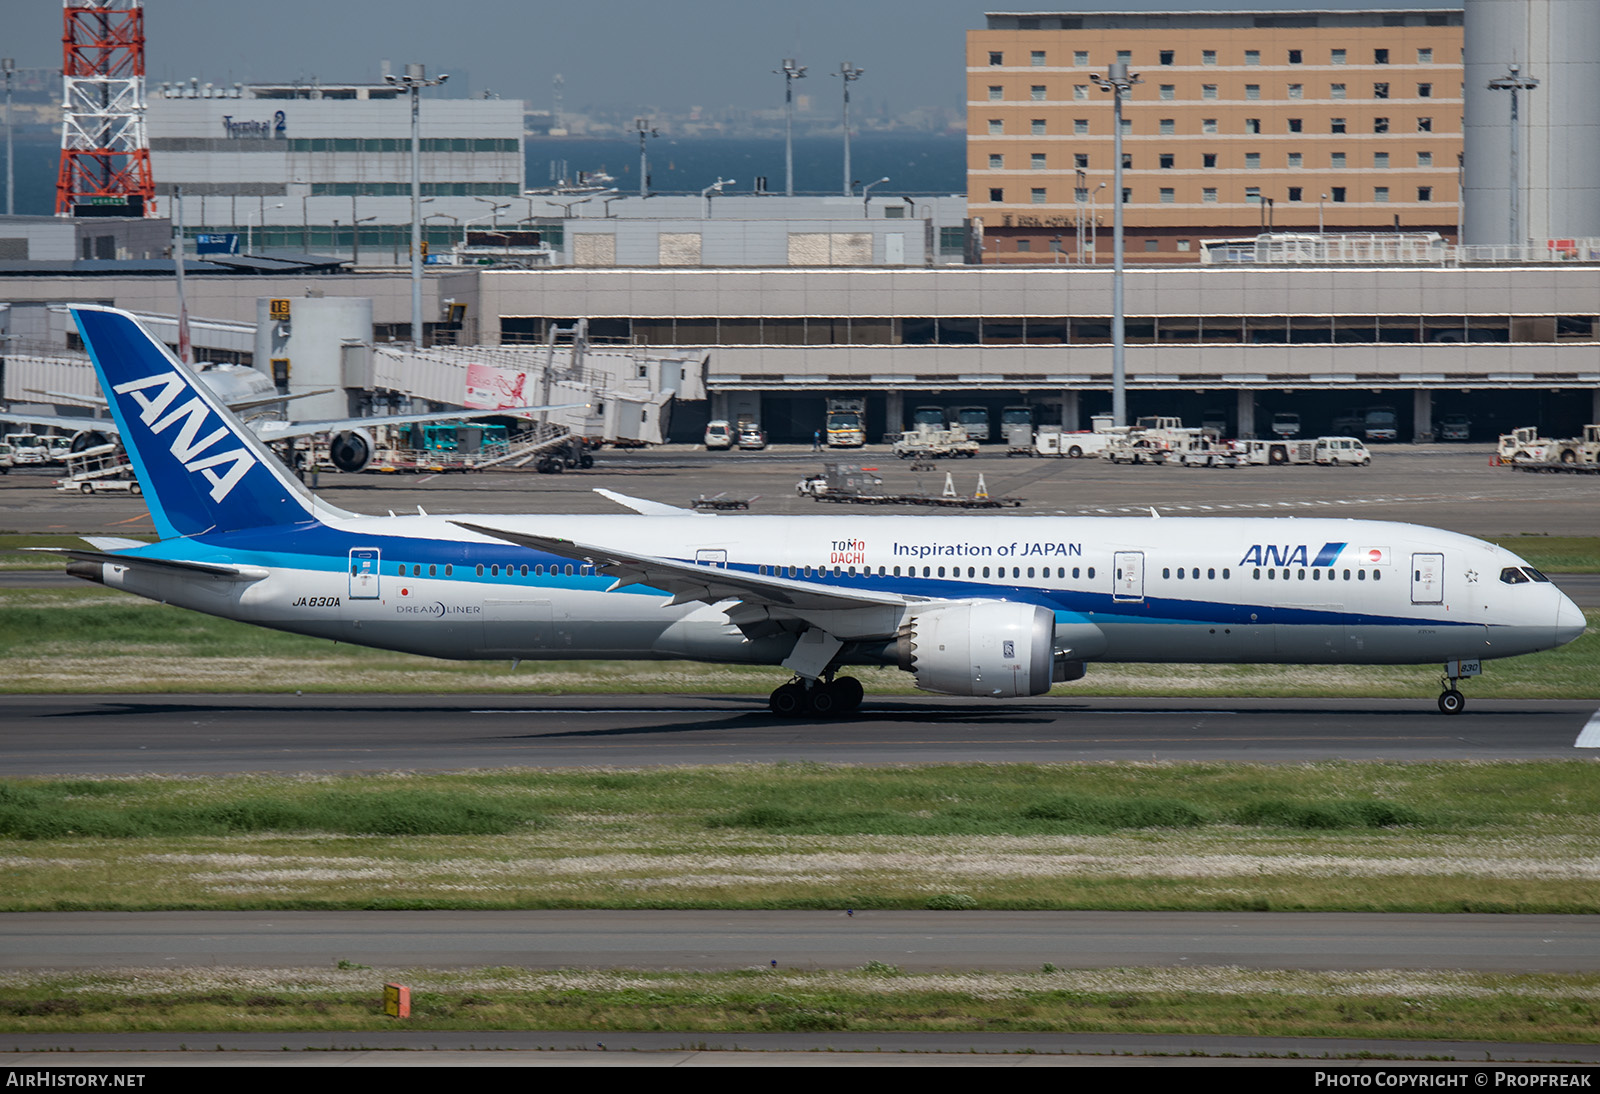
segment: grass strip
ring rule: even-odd
[[[1600,979],[1592,975],[1499,975],[1450,972],[1301,972],[1228,968],[1065,970],[1044,963],[1036,972],[914,973],[876,961],[851,971],[754,970],[718,973],[487,969],[453,971],[361,968],[270,970],[231,968],[25,973],[0,976],[0,1030],[15,1032],[99,1031],[380,1030],[394,1028],[381,1009],[382,984],[396,980],[411,987],[413,1030],[817,1031],[1100,1032],[1593,1043],[1600,1035]]]
[[[315,909],[377,908],[1110,909],[1592,913],[1600,904],[1600,787],[1588,762],[1445,764],[1170,764],[954,765],[878,768],[785,764],[612,771],[518,770],[455,774],[181,777],[0,780],[0,910]]]
[[[525,661],[513,672],[508,661],[452,662],[292,635],[164,605],[103,588],[0,590],[0,653],[7,667],[0,693],[438,693],[591,694],[620,693],[765,695],[779,678],[771,667],[712,665],[689,662]],[[1054,688],[1059,696],[1391,697],[1430,700],[1438,691],[1439,666],[1147,665],[1092,665],[1085,679]],[[1485,675],[1470,682],[1471,698],[1600,698],[1600,612],[1589,612],[1587,633],[1566,647],[1485,665]],[[856,673],[871,694],[916,694],[910,676],[893,669],[868,669]]]

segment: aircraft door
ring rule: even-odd
[[[1411,601],[1415,604],[1439,604],[1443,602],[1444,556],[1440,553],[1414,553],[1412,559]]]
[[[359,548],[349,551],[349,598],[354,599],[377,599],[380,594],[380,580],[379,575],[381,554],[379,548]]]
[[[1114,552],[1114,580],[1113,597],[1114,601],[1142,601],[1144,597],[1144,552]]]

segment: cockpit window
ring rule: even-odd
[[[1531,567],[1524,567],[1523,572],[1534,581],[1542,583],[1549,583],[1550,579],[1539,571]]]
[[[1501,571],[1500,580],[1504,583],[1511,585],[1528,582],[1529,578],[1525,575],[1521,569],[1517,567],[1506,567]]]

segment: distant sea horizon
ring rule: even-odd
[[[649,139],[648,151],[652,192],[699,192],[723,177],[735,180],[726,192],[751,192],[758,176],[765,176],[768,191],[783,193],[785,180],[783,137],[662,137]],[[874,193],[963,194],[966,186],[965,137],[961,134],[917,132],[869,132],[851,137],[852,178],[866,184],[887,176]],[[564,163],[568,173],[604,171],[614,177],[613,186],[625,193],[638,193],[639,150],[637,137],[528,137],[525,144],[527,187],[536,189],[551,184],[551,162]],[[59,131],[44,134],[19,130],[15,136],[15,212],[20,215],[52,215],[59,158]],[[844,185],[842,137],[797,137],[794,142],[795,191],[800,194],[841,194]]]

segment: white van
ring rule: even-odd
[[[736,435],[732,426],[727,420],[713,420],[708,423],[704,436],[704,445],[707,450],[727,450],[732,448],[736,442]]]
[[[1353,437],[1330,436],[1317,438],[1315,449],[1315,462],[1320,465],[1332,466],[1340,464],[1366,466],[1371,462],[1370,452],[1362,441]]]

